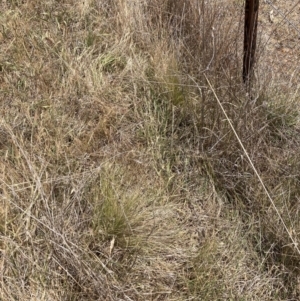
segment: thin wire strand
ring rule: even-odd
[[[296,6],[300,3],[300,1],[297,2],[287,13],[283,13],[281,10],[276,7],[272,1],[268,0],[266,0],[265,3],[266,3],[274,9],[282,18],[284,20],[292,27],[297,31],[300,36],[300,31],[298,27],[292,22],[286,17],[291,14]]]
[[[300,251],[298,247],[298,244],[292,236],[282,217],[275,204],[266,187],[262,179],[254,165],[249,155],[242,142],[233,125],[226,112],[217,95],[209,80],[205,74],[204,75],[204,76],[209,86],[223,113],[231,128],[248,160],[252,168],[260,182],[267,196],[280,220],[284,227],[298,254],[300,255]],[[196,84],[197,84],[193,79],[192,79],[195,83]]]

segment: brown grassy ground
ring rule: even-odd
[[[2,1],[0,17],[0,154],[0,300],[71,300],[154,300],[300,300],[299,254],[290,238],[299,241],[300,222],[299,217],[299,132],[298,123],[299,95],[297,81],[290,80],[297,70],[298,59],[295,54],[293,65],[282,75],[270,57],[267,40],[262,32],[255,82],[250,95],[246,93],[241,80],[243,3],[239,1],[187,1],[147,0],[23,1]],[[283,222],[279,217],[254,173],[206,81],[207,76],[268,190]],[[266,6],[262,6],[262,25],[267,19]]]

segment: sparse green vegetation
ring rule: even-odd
[[[251,93],[246,93],[242,80],[242,37],[241,18],[244,4],[240,1],[207,1],[131,0],[33,1],[6,1],[0,5],[0,172],[0,300],[10,301],[99,300],[164,300],[173,301],[202,300],[298,300],[300,296],[300,255],[292,240],[299,242],[300,224],[299,216],[300,182],[299,87],[291,81],[285,83],[289,93],[281,87],[285,82],[271,76],[272,66],[265,67],[264,58],[268,53],[258,49],[260,59]],[[281,220],[257,178],[207,82],[206,76],[212,85],[271,196]]]

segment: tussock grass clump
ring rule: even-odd
[[[246,91],[241,79],[242,43],[242,4],[236,1],[153,1],[133,0],[80,2],[69,0],[62,3],[56,1],[38,2],[7,1],[1,5],[0,24],[0,109],[1,113],[0,134],[0,263],[0,299],[8,300],[296,300],[299,296],[299,253],[290,239],[298,240],[299,226],[299,164],[298,89],[292,86],[289,98],[278,89],[274,81],[257,78],[250,90]],[[215,92],[273,199],[272,205],[215,98]],[[258,64],[257,75],[262,74]]]

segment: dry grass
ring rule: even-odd
[[[238,134],[260,174],[293,238],[299,240],[299,169],[298,86],[289,86],[288,95],[263,70],[272,73],[272,66],[265,69],[263,52],[250,96],[246,93],[241,80],[242,5],[240,1],[164,1],[129,0],[77,1],[69,0],[61,1],[6,1],[1,5],[0,22],[0,107],[1,113],[0,138],[0,300],[177,300],[298,300],[300,295],[299,266],[300,257],[249,164],[205,79],[209,78]]]

